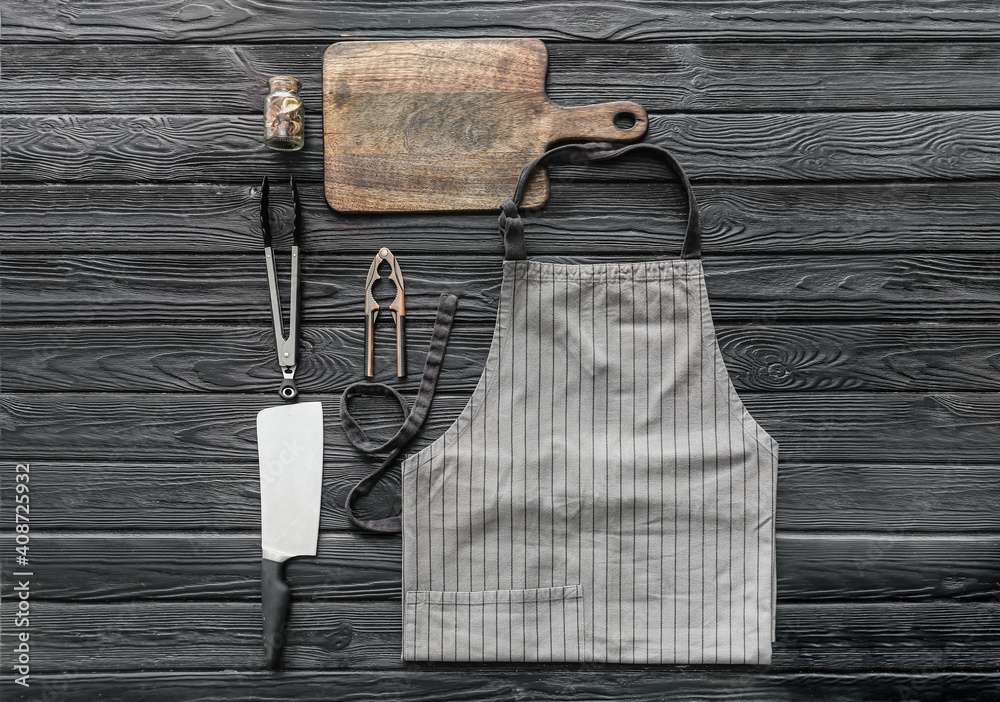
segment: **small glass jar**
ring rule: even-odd
[[[264,108],[264,141],[266,146],[274,150],[285,151],[296,151],[302,148],[304,144],[303,126],[304,122],[303,105],[298,93],[301,86],[300,81],[291,76],[275,76],[268,80],[269,91]]]

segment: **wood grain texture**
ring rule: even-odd
[[[0,398],[0,425],[6,434],[0,455],[8,460],[185,462],[214,461],[253,463],[257,460],[254,418],[260,409],[276,404],[273,396],[186,394],[138,395],[119,393],[111,396],[55,393],[39,395],[5,395]],[[996,462],[996,432],[1000,423],[1000,393],[887,393],[831,392],[744,394],[743,399],[752,415],[780,443],[782,460],[797,462],[967,463],[993,466]],[[416,451],[441,434],[453,422],[467,402],[468,394],[442,394],[436,398],[421,436],[410,446]],[[392,436],[401,420],[384,408],[359,401],[355,414],[373,436]],[[340,432],[328,433],[323,455],[326,466],[365,466]],[[340,398],[327,395],[302,395],[323,402],[327,427],[336,427]]]
[[[816,325],[790,327],[778,326],[721,327],[716,331],[729,374],[739,390],[763,391],[784,390],[818,391],[829,390],[999,390],[1000,358],[1000,328],[993,324],[956,327],[934,324],[908,326],[894,325]]]
[[[370,672],[292,672],[276,676],[272,673],[223,671],[208,673],[183,672],[64,674],[32,675],[33,690],[8,692],[11,700],[36,700],[38,689],[58,695],[61,702],[88,702],[103,696],[123,702],[175,702],[179,699],[218,702],[245,700],[250,693],[271,701],[328,702],[334,689],[338,700],[349,702],[371,701],[373,684],[393,699],[414,702],[441,702],[445,700],[473,700],[480,702],[506,702],[521,697],[541,702],[561,702],[611,695],[624,702],[755,702],[777,700],[784,702],[858,702],[862,700],[936,699],[972,702],[995,702],[1000,675],[993,673],[947,673],[930,671],[914,674],[885,673],[825,674],[748,672],[727,670],[691,671],[671,667],[636,670],[593,670],[581,665],[573,670],[523,667],[517,670],[424,667],[410,666],[400,671],[381,671],[375,680]]]
[[[701,112],[895,110],[946,108],[990,109],[999,99],[988,90],[988,76],[1000,68],[993,43],[909,42],[781,42],[759,43],[753,41],[670,44],[659,43],[551,44],[548,94],[555,100],[576,105],[582,100],[633,99],[652,112],[696,111]]]
[[[260,604],[233,602],[69,604],[40,601],[33,603],[31,621],[37,644],[32,650],[32,669],[36,674],[84,670],[101,671],[260,670],[263,664]],[[929,602],[925,603],[779,604],[777,612],[777,638],[771,671],[871,671],[896,669],[994,671],[1000,644],[1000,603]],[[400,607],[398,602],[319,603],[296,600],[292,604],[283,659],[284,670],[399,669],[401,638]],[[7,621],[13,618],[14,602],[4,601],[0,613]],[[9,647],[14,630],[5,627],[0,638]]]
[[[136,392],[194,392],[275,393],[282,379],[275,352],[274,333],[272,327],[187,327],[165,326],[137,327],[18,327],[1,331],[6,351],[0,361],[3,391]],[[364,322],[346,328],[308,327],[301,332],[297,384],[301,392],[341,392],[346,386],[364,377]],[[494,330],[490,327],[460,325],[451,333],[438,388],[472,391],[482,372]],[[431,336],[431,327],[412,324],[406,327],[408,377],[394,382],[395,387],[415,392],[419,385]],[[391,322],[376,326],[375,367],[380,378],[395,367],[395,344]],[[123,349],[122,338],[130,340]]]
[[[998,109],[1000,100],[989,85],[1000,68],[1000,62],[990,42],[891,42],[702,43],[698,44],[549,43],[548,95],[559,104],[572,105],[629,99],[654,112],[679,111],[808,111],[948,109]],[[31,113],[105,114],[135,113],[260,114],[268,76],[287,74],[301,79],[307,118],[319,123],[322,107],[322,57],[330,42],[339,38],[331,35],[326,43],[308,44],[9,44],[4,47],[4,80],[9,88],[0,96],[0,112],[8,114],[25,112],[24,91],[31,91]]]
[[[916,254],[855,256],[731,256],[707,258],[704,263],[712,313],[716,322],[765,323],[800,321],[827,323],[850,321],[994,322],[1000,318],[1000,254]],[[162,323],[259,324],[268,320],[269,306],[262,253],[251,255],[112,254],[79,256],[12,254],[0,259],[0,274],[5,284],[0,292],[5,324],[37,324]],[[406,281],[408,320],[415,324],[432,323],[441,294],[451,293],[459,296],[458,320],[493,324],[501,283],[501,257],[413,255],[399,261]],[[372,256],[335,256],[306,252],[302,253],[302,313],[305,327],[357,322],[362,307],[364,280]],[[535,255],[529,244],[529,255],[536,259],[572,263],[635,260],[621,257],[550,257]],[[278,249],[279,277],[287,274],[287,250]]]
[[[90,533],[36,533],[31,543],[33,577],[47,584],[36,600],[67,602],[182,601],[260,601],[260,544],[259,523],[244,524],[249,533],[181,532],[123,536]],[[996,565],[1000,558],[1000,536],[948,536],[790,534],[777,534],[778,600],[784,602],[920,601],[927,600],[1000,601],[1000,583],[996,582]],[[401,542],[400,538],[341,533],[320,535],[317,557],[292,559],[286,566],[286,580],[298,601],[339,600],[399,600],[401,587]],[[0,556],[0,566],[9,571],[17,571],[13,554]],[[74,578],[61,577],[71,571]]]
[[[997,478],[997,466],[950,464],[946,465],[820,464],[793,463],[782,460],[779,470],[777,525],[784,530],[886,531],[892,533],[947,532],[991,532],[1000,528],[1000,517],[992,507],[1000,496],[1000,482]]]
[[[620,101],[567,108],[552,103],[544,94],[548,52],[544,43],[534,39],[449,39],[416,41],[338,42],[327,48],[323,58],[323,101],[324,173],[326,201],[336,210],[346,212],[378,212],[492,210],[512,195],[523,165],[541,155],[554,141],[569,140],[632,141],[644,136],[648,121],[645,110],[636,103]],[[540,170],[530,182],[524,200],[525,207],[539,207],[548,197],[547,175]],[[632,122],[628,128],[615,125],[617,114],[631,114]]]
[[[34,511],[32,527],[41,530],[101,530],[136,533],[164,530],[198,530],[202,535],[244,531],[259,523],[259,470],[255,459],[241,463],[197,462],[178,463],[110,461],[70,459],[63,463],[40,458],[31,462]],[[1000,465],[921,464],[917,465],[798,463],[781,458],[776,527],[784,533],[803,532],[843,533],[859,531],[890,535],[1000,532],[1000,512],[994,508],[1000,498]],[[336,463],[326,463],[321,528],[325,531],[353,530],[342,508],[348,491],[374,464],[345,457]],[[398,512],[400,488],[395,469],[362,505],[362,516],[379,517]],[[13,505],[13,484],[0,483],[0,500]]]
[[[13,6],[5,12],[5,40],[25,41],[242,42],[325,41],[332,37],[385,38],[421,38],[486,36],[534,37],[543,39],[642,42],[697,39],[819,39],[946,38],[995,38],[1000,19],[992,4],[976,0],[958,0],[944,5],[934,0],[858,4],[841,0],[742,0],[680,1],[618,0],[612,5],[591,0],[568,4],[551,0],[530,0],[513,5],[497,0],[424,0],[394,7],[391,13],[368,2],[352,1],[318,5],[307,0],[289,0],[262,12],[252,0],[205,0],[197,5],[169,0],[120,0],[111,14],[100,0],[77,1],[70,12],[58,0],[43,0],[28,7]]]
[[[739,391],[818,391],[841,390],[892,391],[1000,391],[1000,325],[942,324],[892,325],[764,325],[718,326],[718,340],[731,378]],[[239,326],[62,326],[54,327],[14,327],[1,329],[5,352],[0,359],[0,385],[5,392],[160,392],[271,393],[279,377],[272,328]],[[363,376],[364,333],[359,324],[342,327],[309,327],[302,331],[298,386],[304,392],[336,392]],[[494,331],[488,321],[480,325],[460,325],[451,333],[438,389],[471,392],[481,377]],[[430,339],[429,326],[408,326],[408,377],[397,386],[416,392]],[[393,369],[396,354],[390,325],[377,326],[376,369]]]
[[[838,253],[1000,251],[1000,182],[943,182],[923,184],[696,185],[694,189],[702,216],[704,250],[709,254],[764,253]],[[260,253],[258,182],[224,184],[104,185],[100,184],[0,185],[0,246],[7,253],[42,251],[67,253],[121,252]],[[579,181],[551,179],[552,198],[541,210],[525,213],[528,247],[535,253],[573,255],[585,254],[672,255],[680,249],[685,223],[684,204],[674,184],[647,182]],[[300,184],[306,249],[311,252],[371,254],[380,242],[389,242],[398,254],[503,254],[493,214],[385,215],[349,215],[333,212],[325,202],[321,183]],[[278,190],[271,193],[271,213],[276,243],[283,248],[290,246],[291,202]]]
[[[38,486],[39,511],[32,518],[37,529],[72,530],[82,528],[137,532],[156,530],[197,530],[219,533],[245,529],[259,520],[257,463],[190,463],[182,464],[79,462],[54,463],[43,460],[32,462],[32,484]],[[779,478],[777,526],[784,531],[923,533],[1000,532],[1000,517],[992,506],[1000,495],[997,466],[929,465],[807,464],[782,461]],[[342,510],[343,498],[368,465],[346,461],[326,470],[324,486],[325,508],[320,518],[323,530],[352,529]],[[364,514],[381,516],[399,509],[399,481],[391,475],[365,503]],[[12,500],[11,486],[2,485],[0,495]]]
[[[476,701],[605,699],[755,701],[996,700],[1000,685],[998,387],[1000,208],[1000,98],[995,88],[1000,11],[986,0],[623,0],[616,2],[429,0],[401,3],[228,0],[42,0],[3,7],[1,263],[0,457],[33,462],[32,688],[24,693],[12,681],[11,626],[1,627],[0,698],[15,699],[221,702],[238,699]],[[444,287],[463,298],[441,394],[416,449],[441,433],[463,406],[482,362],[495,314],[500,250],[495,214],[349,216],[331,211],[322,195],[321,65],[324,48],[343,39],[479,38],[549,38],[548,95],[563,106],[629,98],[652,111],[649,139],[673,149],[694,178],[703,217],[711,300],[727,365],[750,410],[781,443],[777,512],[779,605],[775,668],[400,666],[399,540],[366,538],[348,529],[342,505],[351,484],[376,464],[347,446],[336,423],[337,393],[358,368],[357,294],[374,250],[384,244],[401,254],[412,292],[411,365],[419,366],[435,300]],[[290,564],[295,596],[289,672],[260,672],[259,497],[253,415],[275,402],[255,188],[264,173],[285,177],[292,171],[302,180],[309,282],[303,383],[326,404],[328,434],[320,558]],[[638,157],[623,163],[553,169],[551,202],[526,216],[529,253],[542,259],[674,255],[681,242],[683,207],[660,165]],[[271,154],[260,143],[264,78],[285,72],[303,78],[309,142],[300,154]],[[398,480],[392,475],[364,504],[365,516],[383,516],[399,508]],[[388,433],[397,418],[382,405],[359,403],[365,421]],[[0,470],[0,530],[9,533],[13,482]],[[287,251],[288,202],[273,192],[279,251]],[[0,551],[0,571],[9,583],[10,548]],[[13,621],[6,590],[0,621]]]
[[[697,180],[802,181],[921,179],[996,179],[1000,173],[1000,111],[937,111],[933,112],[768,113],[650,115],[647,140],[673,152],[690,176]],[[0,117],[5,138],[1,149],[7,182],[73,181],[218,182],[247,179],[247,173],[292,173],[305,180],[318,178],[323,162],[322,134],[315,121],[305,126],[305,148],[293,154],[271,152],[261,143],[262,117],[246,115],[51,115],[21,114]],[[648,159],[629,157],[628,163],[558,168],[563,177],[602,174],[601,178],[664,177],[663,165]]]

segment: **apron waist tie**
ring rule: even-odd
[[[431,341],[418,393],[411,409],[406,398],[393,388],[383,383],[357,382],[347,387],[342,394],[340,408],[340,420],[350,442],[361,451],[368,454],[391,451],[387,457],[377,469],[357,483],[350,492],[345,502],[345,510],[350,522],[361,529],[382,533],[399,533],[402,529],[402,516],[398,515],[381,519],[364,519],[355,514],[354,507],[358,500],[368,495],[392,465],[401,451],[419,431],[425,420],[432,401],[457,307],[458,299],[455,295],[443,295],[439,304]],[[382,443],[370,439],[347,409],[349,399],[355,396],[382,396],[397,400],[405,418],[393,437]]]

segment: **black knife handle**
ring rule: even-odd
[[[265,655],[268,669],[277,669],[285,637],[284,632],[290,601],[290,590],[284,581],[284,563],[262,559],[262,605]]]

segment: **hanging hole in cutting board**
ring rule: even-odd
[[[638,121],[634,113],[625,111],[626,112],[620,112],[616,114],[613,120],[615,127],[622,130],[629,130],[633,128],[637,125]]]

